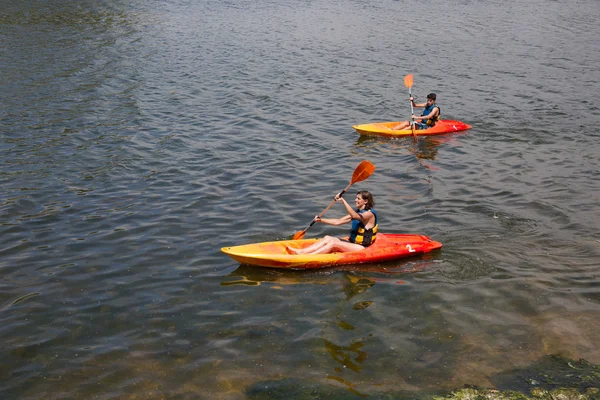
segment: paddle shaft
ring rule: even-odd
[[[319,218],[321,218],[333,205],[336,201],[335,199],[319,214]],[[348,189],[352,186],[352,181],[346,188],[339,193],[339,197],[343,197],[343,196]],[[316,221],[313,218],[313,220],[310,224],[305,230],[306,232],[306,230],[314,225]]]
[[[417,141],[417,137],[415,131],[415,122],[413,116],[414,115],[413,100],[410,100],[411,110],[411,123],[412,133],[415,141]],[[409,99],[412,98],[411,87],[409,87]]]
[[[409,89],[409,100],[411,104],[411,121],[410,121],[413,137],[415,142],[417,141],[417,137],[415,131],[415,124],[413,116],[414,114],[413,103],[411,90],[413,83],[413,76],[414,75],[410,74],[405,76],[404,81],[405,86]]]

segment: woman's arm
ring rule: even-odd
[[[340,198],[336,201],[342,201],[347,213],[350,220],[355,219],[364,221],[362,216],[353,209],[347,202],[344,198]]]
[[[329,219],[321,218],[318,216],[315,217],[315,221],[318,222],[324,223],[330,225],[336,226],[345,224],[351,221],[353,219],[348,215],[345,216],[340,218],[334,219]]]
[[[353,219],[360,220],[367,229],[372,228],[375,224],[374,219],[375,221],[375,217],[372,212],[368,210],[362,213],[356,212],[343,198],[342,200],[347,211],[351,221]]]
[[[314,217],[314,221],[336,226],[348,223],[353,219],[362,219],[360,215],[355,211],[350,206],[343,197],[339,194],[334,197],[336,202],[342,202],[344,205],[348,214],[343,217],[335,219],[325,219],[318,216]]]

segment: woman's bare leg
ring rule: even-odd
[[[291,254],[327,254],[335,251],[342,252],[348,252],[362,250],[364,247],[360,245],[341,240],[337,238],[329,236],[327,236],[304,249],[296,249],[286,245],[286,250]]]
[[[327,243],[327,245],[322,247],[311,253],[312,254],[326,254],[334,252],[346,252],[359,251],[365,248],[361,245],[341,240],[336,238],[332,238],[332,240]]]
[[[320,249],[321,247],[326,246],[328,241],[334,238],[330,236],[325,236],[324,238],[317,241],[311,245],[305,248],[298,249],[288,245],[286,246],[286,250],[291,254],[312,254],[316,251]]]

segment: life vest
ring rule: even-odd
[[[438,113],[436,117],[428,119],[422,120],[422,123],[428,126],[429,127],[433,127],[440,119],[441,113],[441,109],[437,104],[433,104],[433,105],[425,107],[422,116],[428,115],[432,112],[434,108],[438,107]]]
[[[378,230],[378,218],[376,213],[374,209],[357,211],[360,215],[361,214],[367,211],[371,211],[375,217],[375,225],[370,229],[365,229],[365,225],[363,224],[362,220],[352,220],[352,225],[349,240],[350,242],[362,245],[366,247],[373,243]]]

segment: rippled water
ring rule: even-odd
[[[441,2],[338,0],[245,2],[241,1],[63,1],[58,4],[32,1],[4,3],[0,15],[0,184],[0,397],[8,399],[67,398],[288,398],[315,390],[331,397],[386,396],[404,392],[417,395],[471,385],[504,388],[498,377],[554,353],[600,363],[599,180],[599,8],[596,0],[507,2],[458,0]],[[382,231],[426,233],[444,244],[443,250],[421,257],[380,264],[310,272],[267,270],[238,264],[219,251],[222,246],[286,238],[308,224],[348,182],[355,167],[365,158],[377,165],[375,174],[355,188],[374,192]],[[418,139],[360,138],[351,125],[409,117],[404,75],[414,73],[413,93],[421,99],[435,90],[444,116],[474,125],[467,133]],[[314,226],[308,236],[344,233],[339,227]],[[328,215],[341,215],[336,207]]]

